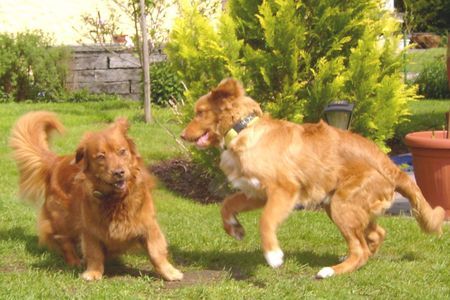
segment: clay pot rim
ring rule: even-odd
[[[450,139],[446,138],[447,131],[444,131],[424,131],[414,132],[410,133],[405,136],[405,144],[409,147],[417,148],[440,149],[450,149]],[[432,137],[434,133],[434,139]]]

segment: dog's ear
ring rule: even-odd
[[[124,136],[128,143],[130,151],[131,152],[133,156],[139,157],[139,155],[137,151],[136,146],[134,142],[131,138],[129,138],[127,134],[130,127],[129,123],[127,119],[123,117],[118,117],[120,118],[117,118],[114,124],[114,125]]]
[[[218,100],[226,98],[237,98],[243,96],[245,92],[244,91],[243,86],[236,80],[232,78],[228,78],[221,81],[218,86],[211,91],[211,95],[213,99],[217,99]]]
[[[120,117],[116,119],[114,123],[114,126],[118,129],[124,134],[126,134],[128,131],[129,127],[130,127],[127,119],[123,117]]]
[[[88,160],[86,156],[86,148],[84,144],[81,144],[77,149],[75,155],[75,163],[77,164],[81,162],[79,161],[83,161],[83,168],[82,166],[83,171],[87,170],[88,168]]]
[[[78,163],[84,158],[85,154],[85,147],[83,146],[79,146],[76,151],[75,158],[75,163]]]
[[[77,164],[81,161],[83,161],[83,171],[88,169],[88,165],[89,163],[87,155],[87,151],[86,142],[92,135],[91,133],[85,133],[81,141],[76,150],[75,155],[75,163]]]
[[[130,151],[133,156],[139,157],[140,155],[138,154],[136,146],[133,140],[127,136],[125,136],[126,139],[128,143]]]

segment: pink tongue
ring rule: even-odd
[[[208,132],[206,133],[199,138],[196,143],[197,145],[198,146],[203,147],[201,146],[206,146],[208,142],[209,134]]]

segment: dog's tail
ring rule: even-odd
[[[51,132],[55,130],[60,133],[65,129],[59,121],[54,113],[42,111],[28,113],[21,117],[16,123],[12,129],[9,143],[12,150],[13,157],[16,162],[19,172],[19,188],[20,196],[36,205],[38,205],[45,194],[46,186],[53,164],[58,156],[49,149],[48,140]]]
[[[413,215],[418,222],[422,230],[428,233],[435,233],[441,236],[442,232],[442,227],[445,216],[445,212],[443,208],[439,206],[432,208],[425,199],[420,189],[405,172],[399,170],[395,179],[396,191],[405,197],[409,199],[412,209]]]

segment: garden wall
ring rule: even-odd
[[[73,58],[71,63],[69,76],[66,84],[69,90],[73,90],[86,89],[94,93],[99,93],[116,94],[130,99],[139,100],[141,92],[140,84],[142,76],[142,72],[138,56],[129,49],[122,46],[75,46],[71,47],[73,54]],[[166,60],[166,56],[160,51],[150,55],[150,63]]]

